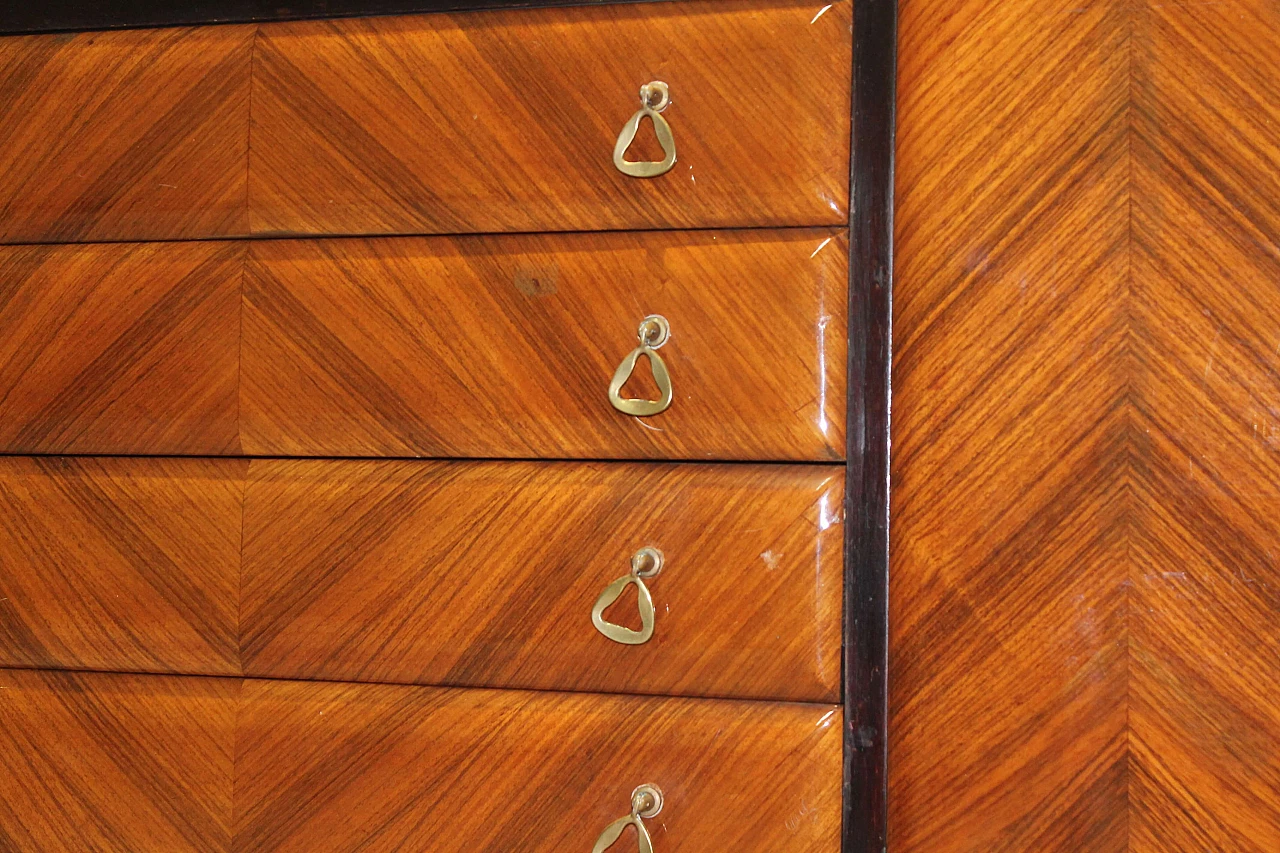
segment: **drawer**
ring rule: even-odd
[[[590,849],[604,829],[630,812],[630,794],[640,785],[655,785],[663,794],[662,812],[644,823],[660,853],[730,850],[746,853],[838,853],[841,818],[841,713],[833,706],[184,677],[0,670],[0,836],[10,849],[37,851],[119,850],[134,853],[320,851],[553,851]],[[636,850],[634,830],[627,829],[615,851]]]
[[[698,0],[694,2],[535,9],[2,38],[0,47],[0,242],[189,239],[272,234],[355,235],[843,224],[847,220],[850,122],[851,4],[843,0],[814,15],[815,4],[779,0]],[[639,87],[655,79],[669,84],[672,101],[662,114],[672,129],[677,164],[657,178],[631,178],[614,167],[614,142],[640,105]],[[660,160],[663,153],[646,119],[631,158]]]
[[[0,453],[45,453],[542,458],[656,458],[832,461],[844,454],[847,240],[833,229],[774,231],[686,232],[4,247],[0,258]],[[653,417],[624,415],[610,403],[610,378],[638,344],[638,326],[651,313],[667,318],[671,337],[658,353],[670,376],[671,406]],[[646,358],[620,396],[660,396]]]
[[[0,667],[35,667],[226,674],[240,673],[237,621],[240,570],[241,507],[247,462],[239,460],[175,459],[22,458],[0,458]]]
[[[820,701],[835,701],[839,685],[843,468],[824,466],[319,461],[0,458],[0,666],[537,688]],[[646,546],[663,553],[662,571],[644,582],[653,603],[652,636],[640,645],[609,640],[593,623],[593,607],[612,583],[630,575],[631,556]],[[628,582],[624,596],[599,617],[632,630],[643,629],[638,586]]]
[[[834,231],[802,231],[670,233],[327,241],[274,241],[254,246],[246,273],[240,401],[242,448],[253,455],[748,459],[831,461],[843,457],[846,359],[847,241]],[[650,418],[623,415],[609,403],[609,380],[638,342],[638,325],[654,313],[669,320],[670,338],[658,354],[670,373],[671,408]],[[649,366],[642,361],[623,395],[657,398]]]
[[[618,5],[264,25],[255,55],[249,206],[254,232],[308,234],[435,233],[841,224],[847,220],[850,128],[851,2],[838,2],[815,16],[820,4],[769,0],[701,0],[694,2]],[[662,114],[672,129],[677,159],[674,169],[655,179],[624,176],[612,163],[618,134],[640,106],[639,87],[655,79],[669,84],[672,103]],[[663,159],[655,138],[635,159]]]
[[[843,467],[530,463],[459,463],[254,461],[246,494],[240,634],[246,674],[269,677],[836,701],[840,684]],[[644,582],[654,605],[653,637],[639,645],[609,639],[592,624],[593,606],[611,584],[630,575],[631,556],[648,546],[664,555],[660,574]],[[625,594],[601,618],[641,631],[640,590],[630,583]]]
[[[256,851],[370,851],[429,850],[433,853],[589,850],[606,827],[629,813],[631,793],[640,785],[654,784],[664,793],[662,812],[644,823],[660,853],[838,853],[841,818],[841,714],[837,707],[316,683],[246,681],[236,740],[235,848]],[[629,829],[613,851],[636,850],[635,834]]]
[[[249,25],[0,38],[0,195],[0,242],[68,241],[229,236],[246,233],[249,221],[246,202],[251,52],[256,28]]]
[[[0,670],[0,845],[4,850],[79,853],[86,850],[150,853],[231,853],[235,726],[241,680]]]

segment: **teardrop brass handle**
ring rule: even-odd
[[[644,547],[632,556],[630,573],[610,583],[597,599],[592,610],[592,623],[601,634],[613,641],[628,645],[638,645],[647,642],[653,635],[655,624],[655,610],[651,594],[643,580],[656,576],[662,569],[664,558],[658,548]],[[638,603],[642,627],[639,631],[604,620],[603,612],[617,600],[629,584],[637,585]]]
[[[673,393],[670,375],[665,364],[656,351],[665,344],[670,335],[670,325],[662,315],[650,315],[643,320],[638,328],[639,346],[625,357],[614,373],[608,392],[610,401],[614,408],[626,414],[638,417],[648,417],[665,411],[672,403]],[[649,360],[654,379],[659,389],[659,400],[650,400],[621,397],[621,389],[630,378],[641,356],[646,356]]]
[[[629,176],[643,178],[657,177],[669,171],[676,163],[676,150],[672,131],[669,124],[660,114],[671,103],[667,84],[661,81],[653,81],[640,88],[641,108],[627,122],[618,136],[613,155],[614,165],[620,171]],[[625,153],[635,138],[642,120],[646,115],[652,119],[656,135],[665,155],[663,161],[630,161],[625,158]]]
[[[639,853],[653,853],[652,840],[642,820],[654,818],[663,808],[663,796],[660,789],[650,783],[639,787],[632,793],[630,814],[615,821],[605,828],[597,840],[592,853],[603,853],[616,843],[628,825],[634,826],[637,832]]]

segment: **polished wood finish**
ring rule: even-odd
[[[894,851],[1009,850],[1067,851],[1274,850],[1280,843],[1280,733],[1275,685],[1280,682],[1280,588],[1275,398],[1280,391],[1277,172],[1280,165],[1280,21],[1273,3],[913,3],[902,4],[895,327],[890,844]]]
[[[850,1],[823,9],[795,0],[693,0],[679,4],[647,3],[191,28],[9,37],[0,44],[0,242],[184,239],[279,234],[326,235],[836,225],[848,220]],[[672,85],[673,102],[666,114],[674,129],[679,160],[673,172],[652,181],[625,177],[612,166],[612,149],[620,129],[639,106],[638,87],[656,77]],[[646,129],[634,156],[650,156],[657,142]]]
[[[241,505],[247,462],[236,460],[19,458],[0,458],[0,666],[229,674],[240,673],[237,627],[240,578]]]
[[[0,457],[0,666],[510,687],[835,702],[839,686],[843,469],[833,466],[244,460],[240,459]],[[664,551],[667,566],[648,583],[657,605],[657,633],[642,647],[607,641],[590,623],[591,606],[609,583],[628,572],[630,555],[646,544]],[[638,623],[634,590],[606,614],[621,624]]]
[[[845,726],[843,853],[884,853],[888,843],[888,657],[890,462],[894,188],[894,148],[896,128],[897,0],[859,0],[855,3],[854,118],[851,187],[853,209],[859,212],[850,222],[849,371],[846,492],[843,695]]]
[[[246,200],[251,48],[256,30],[249,26],[0,38],[0,238],[0,242],[63,241],[203,237],[243,234],[248,226]]]
[[[844,441],[846,240],[834,231],[766,231],[270,242],[254,245],[245,281],[240,407],[245,452],[257,455],[758,459],[823,461],[841,459]],[[652,312],[669,318],[673,335],[660,352],[672,376],[675,398],[669,411],[644,419],[621,414],[608,403],[608,382],[618,364],[636,346],[639,321]],[[643,361],[626,392],[657,396]]]
[[[1132,268],[1129,306],[1133,345],[1131,448],[1134,505],[1129,572],[1130,850],[1280,850],[1280,484],[1280,127],[1280,7],[1264,0],[1242,0],[1225,5],[1136,3],[1133,13]]]
[[[124,244],[62,247],[42,246],[0,247],[0,450],[13,453],[239,453],[237,409],[239,302],[246,247],[234,244]]]
[[[655,783],[666,795],[664,811],[648,823],[657,849],[669,853],[732,849],[744,853],[834,853],[840,849],[840,711],[835,707],[425,688],[401,686],[249,681],[245,685],[236,746],[236,850],[298,851],[431,849],[434,853],[486,850],[553,851],[589,849],[605,826],[628,812],[631,790],[643,783]],[[635,844],[631,832],[619,844]]]
[[[184,850],[218,853],[231,850],[234,727],[238,680],[0,670],[0,848],[17,851],[130,851],[134,853],[177,853]]]
[[[851,2],[841,0],[816,17],[821,5],[783,0],[691,0],[677,4],[638,4],[264,24],[255,54],[249,206],[253,232],[316,234],[436,233],[839,224],[847,219]],[[638,87],[655,78],[670,84],[673,102],[664,115],[674,130],[678,159],[674,170],[657,179],[631,179],[615,169],[611,155],[619,131],[639,106]]]
[[[241,638],[247,675],[349,681],[405,682],[835,702],[839,685],[843,468],[824,466],[716,466],[626,464],[255,461],[246,495]],[[604,637],[591,625],[591,607],[608,583],[628,573],[631,554],[648,544],[666,555],[662,573],[647,582],[657,607],[656,635],[642,646],[623,646]],[[636,628],[635,592],[631,591],[605,617]]]
[[[844,443],[846,240],[834,230],[766,231],[3,247],[0,256],[0,451],[12,453],[198,454],[839,460]],[[666,413],[642,420],[614,411],[606,393],[614,369],[637,343],[637,325],[651,311],[669,318],[674,335],[660,353],[672,374],[676,401]],[[657,395],[644,360],[626,393]]]

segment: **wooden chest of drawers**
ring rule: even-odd
[[[117,20],[69,18],[63,26],[96,31],[0,37],[0,450],[0,846],[19,850],[424,851],[838,851],[848,845],[847,664],[847,448],[866,449],[862,375],[851,387],[849,364],[868,366],[849,309],[852,2],[802,6],[788,0],[684,0],[677,2],[289,20],[102,31]],[[654,140],[613,143],[629,117],[653,116]],[[624,174],[625,157],[665,162],[651,179]]]

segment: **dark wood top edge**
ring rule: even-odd
[[[845,638],[844,661],[845,753],[843,853],[882,853],[887,850],[888,640],[889,523],[892,327],[894,160],[896,108],[897,0],[855,0],[851,185],[849,356],[845,554]]]
[[[0,36],[43,33],[215,24],[248,23],[288,20],[465,11],[493,9],[602,5],[621,3],[664,2],[668,0],[293,0],[287,3],[276,0],[34,0],[34,2],[7,4],[0,12]]]

